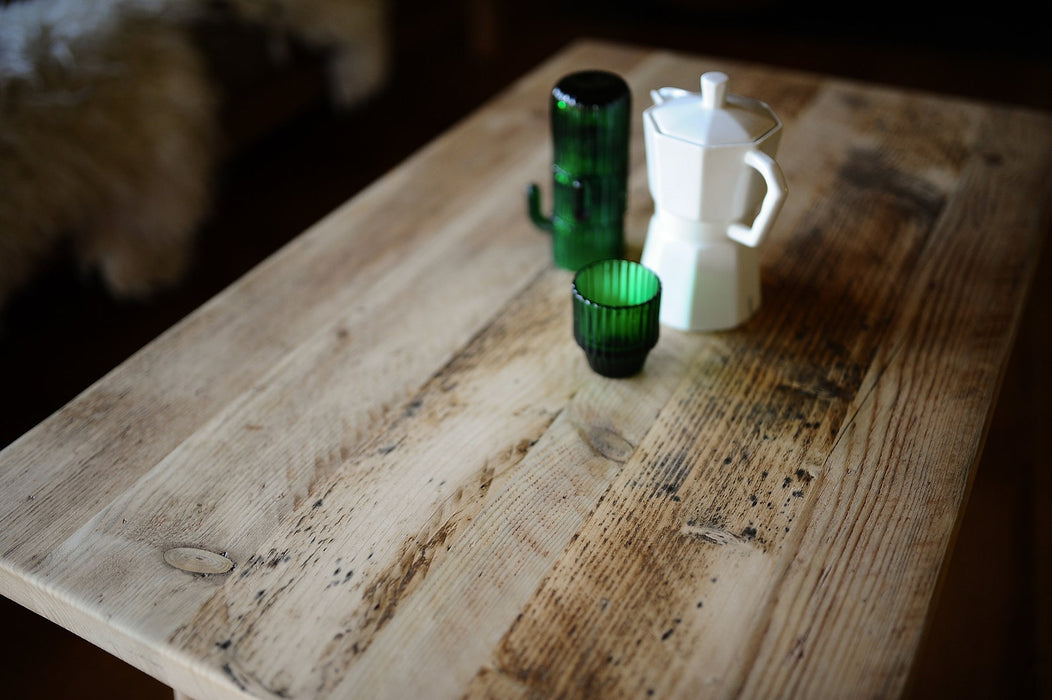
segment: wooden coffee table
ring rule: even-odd
[[[193,698],[259,697],[708,696],[894,696],[904,689],[962,509],[1050,216],[1052,197],[1052,115],[719,60],[584,41],[553,58],[325,219],[0,453],[0,591]],[[786,124],[779,156],[791,192],[762,254],[763,301],[759,314],[732,332],[689,334],[665,329],[640,376],[614,381],[591,373],[570,332],[570,273],[552,267],[549,240],[526,219],[524,187],[536,180],[550,197],[548,91],[560,76],[590,66],[616,71],[629,81],[640,113],[652,87],[695,87],[702,71],[725,70],[737,93],[766,100]],[[628,232],[631,256],[638,256],[651,211],[639,118],[634,122]]]

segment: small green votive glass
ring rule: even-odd
[[[622,259],[607,259],[588,264],[576,273],[572,285],[574,338],[584,351],[590,366],[595,372],[608,377],[628,377],[640,371],[650,350],[656,345],[659,336],[660,280],[653,271],[636,262]]]

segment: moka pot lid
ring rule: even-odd
[[[728,76],[721,72],[707,72],[701,76],[701,94],[675,88],[665,88],[650,92],[655,104],[646,110],[655,128],[662,134],[699,146],[723,146],[752,144],[781,124],[767,105],[759,101],[727,93]]]

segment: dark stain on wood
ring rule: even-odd
[[[492,484],[496,471],[495,467],[487,463],[483,467],[478,478],[479,483],[478,488],[478,492],[486,492]],[[515,450],[520,456],[526,453],[517,449]]]
[[[662,458],[655,470],[654,479],[654,485],[650,497],[655,497],[677,493],[690,473],[696,456],[690,454],[684,449],[675,454],[667,455]]]
[[[854,394],[852,389],[825,377],[813,376],[808,382],[781,383],[776,387],[778,391],[797,392],[819,399],[848,401],[852,399]]]
[[[429,538],[423,543],[412,537],[402,545],[402,555],[398,561],[386,571],[375,577],[364,593],[363,600],[366,616],[363,626],[372,636],[379,632],[392,617],[400,601],[425,578],[437,552],[442,551],[447,538],[454,532],[457,523],[451,520],[446,522]]]
[[[882,153],[876,150],[856,148],[850,151],[847,159],[841,167],[838,174],[841,179],[859,190],[866,191],[901,208],[906,213],[930,224],[937,218],[945,206],[946,198],[944,193],[929,182],[890,164]]]
[[[222,668],[225,675],[242,691],[247,691],[248,689],[244,682],[238,677],[229,663],[223,663]]]
[[[403,413],[404,417],[409,418],[415,416],[423,405],[423,398],[417,397],[408,403]]]
[[[277,698],[290,698],[289,688],[271,686],[241,669],[236,671],[232,662],[225,662],[221,667],[223,672],[242,692],[246,692],[254,696],[260,696],[264,695]]]

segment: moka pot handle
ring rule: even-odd
[[[742,224],[732,224],[728,231],[728,237],[742,244],[751,247],[758,247],[770,231],[787,195],[787,183],[779,166],[771,157],[762,151],[754,149],[745,152],[744,163],[755,170],[763,177],[767,191],[758,213],[750,226]]]

